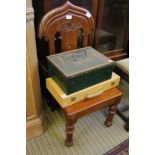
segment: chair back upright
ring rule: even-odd
[[[45,14],[40,23],[39,28],[39,38],[43,38],[43,36],[46,41],[48,41],[48,55],[49,55],[57,53],[58,48],[59,48],[59,52],[63,52],[75,49],[77,49],[79,44],[79,38],[81,34],[81,47],[92,46],[94,38],[94,33],[95,27],[94,20],[90,12],[86,9],[74,5],[68,1],[65,4],[48,12],[49,13]]]

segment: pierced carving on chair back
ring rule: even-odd
[[[64,4],[64,5],[53,10],[49,12],[42,18],[39,29],[39,36],[40,38],[44,37],[47,42],[48,40],[49,46],[49,54],[55,54],[55,42],[56,38],[55,37],[56,33],[59,33],[60,35],[59,39],[61,39],[61,48],[62,52],[72,50],[78,48],[78,38],[79,32],[83,31],[82,32],[82,46],[84,47],[88,46],[89,37],[91,39],[90,42],[93,42],[93,34],[95,27],[93,18],[89,11],[83,8],[74,5],[68,1]]]
[[[67,31],[72,31],[76,30],[83,27],[82,26],[79,22],[73,22],[69,20],[67,20],[65,21],[61,24],[58,26],[58,31],[66,32]]]

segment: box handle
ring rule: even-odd
[[[88,100],[89,99],[97,96],[102,94],[104,92],[103,88],[102,90],[94,94],[91,94],[87,95]]]
[[[72,55],[73,61],[80,61],[86,59],[86,50],[84,49],[80,50],[77,51],[72,53]]]

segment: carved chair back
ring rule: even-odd
[[[90,12],[84,8],[80,7],[74,5],[68,1],[65,4],[48,12],[42,19],[40,23],[39,30],[39,38],[45,37],[44,38],[47,42],[48,40],[49,51],[48,55],[55,54],[56,52],[56,42],[59,40],[61,52],[72,50],[78,48],[78,38],[80,33],[81,33],[82,43],[82,47],[85,47],[89,45],[92,45],[94,37],[94,33],[95,27],[94,20]]]

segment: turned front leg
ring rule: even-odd
[[[117,106],[113,105],[114,106],[110,106],[107,118],[106,117],[105,125],[108,127],[110,127],[112,124],[113,119],[115,112],[116,114]]]
[[[66,138],[65,142],[66,146],[72,146],[73,144],[73,136],[74,128],[76,121],[75,115],[74,117],[70,116],[67,116],[66,123]]]

